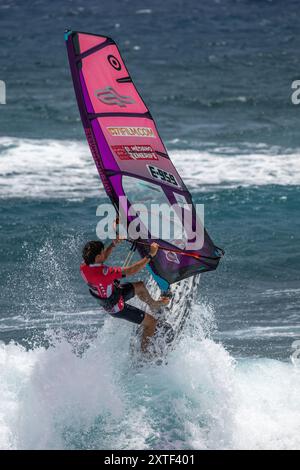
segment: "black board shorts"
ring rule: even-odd
[[[125,303],[124,307],[121,311],[117,312],[113,312],[107,311],[113,317],[123,319],[133,323],[139,324],[143,321],[145,316],[145,312],[132,305],[126,304],[126,300],[127,301],[134,297],[135,293],[134,291],[134,287],[132,283],[119,284],[118,288],[121,292],[120,293],[123,298]]]

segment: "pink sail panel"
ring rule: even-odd
[[[127,79],[129,75],[116,46],[110,44],[109,46],[83,58],[81,69],[94,111],[94,113],[104,113],[118,110],[133,113],[146,113],[148,110],[131,81],[127,82],[117,80]]]
[[[101,44],[105,42],[107,38],[92,35],[79,33],[78,36],[80,49],[79,50],[81,54],[92,48]]]

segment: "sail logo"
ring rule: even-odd
[[[107,105],[115,105],[121,107],[125,107],[130,104],[134,104],[136,102],[135,101],[132,97],[124,95],[119,94],[113,87],[109,86],[106,87],[102,89],[99,89],[95,90],[95,96],[96,96],[98,100]]]
[[[120,71],[122,67],[119,61],[116,57],[112,55],[108,55],[107,58],[107,59],[110,64],[115,70]]]
[[[155,138],[155,136],[154,132],[152,128],[144,127],[107,127],[108,132],[113,136],[137,137],[148,137]]]
[[[158,157],[155,152],[151,146],[133,145],[114,145],[111,147],[120,160],[158,160]]]
[[[97,168],[107,194],[111,194],[110,184],[109,184],[104,170],[103,165],[98,149],[96,141],[90,128],[85,128],[86,137],[91,150],[91,152]]]

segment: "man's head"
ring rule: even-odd
[[[104,247],[103,243],[100,241],[90,241],[85,244],[85,245],[83,249],[82,254],[84,262],[88,265],[96,263],[100,263],[104,261],[103,255]]]

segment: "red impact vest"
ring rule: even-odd
[[[101,264],[95,264],[87,265],[83,262],[80,267],[80,271],[82,276],[84,280],[89,286],[93,292],[97,294],[100,298],[104,299],[108,298],[112,295],[114,288],[114,281],[123,278],[122,267],[111,267]],[[124,301],[122,295],[117,304],[112,308],[113,312],[118,312],[124,308]]]

